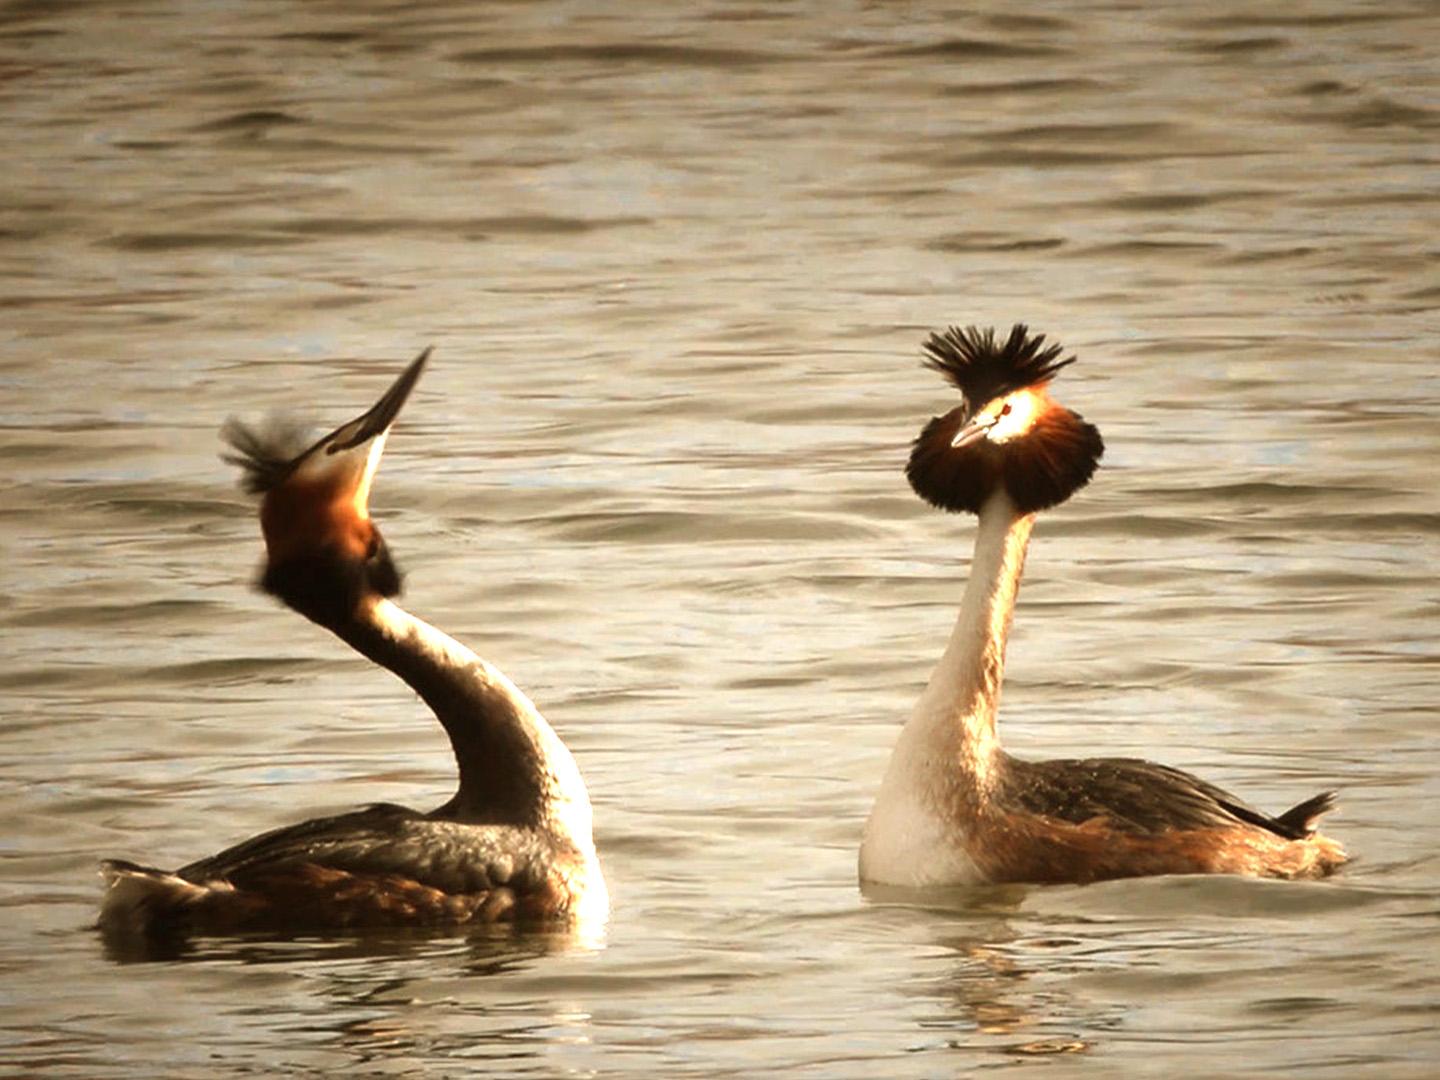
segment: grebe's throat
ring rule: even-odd
[[[912,720],[960,751],[961,767],[972,766],[979,772],[998,749],[995,717],[1003,681],[1005,653],[1034,516],[1019,512],[1002,487],[987,500],[980,512],[973,559],[958,616],[947,645],[917,705]]]

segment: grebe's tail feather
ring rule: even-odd
[[[215,889],[188,881],[172,873],[122,860],[104,860],[99,867],[107,886],[99,918],[100,929],[108,933],[129,936],[147,936],[175,923],[184,912],[210,899]]]
[[[1293,830],[1296,838],[1307,837],[1315,833],[1319,818],[1335,808],[1337,804],[1337,792],[1332,790],[1324,792],[1304,801],[1278,816],[1276,820],[1288,829]]]

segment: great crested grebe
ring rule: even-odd
[[[407,682],[431,708],[450,738],[459,770],[458,791],[429,814],[384,803],[271,831],[170,873],[116,860],[101,864],[107,883],[99,925],[111,933],[310,929],[547,920],[603,920],[608,911],[607,891],[592,838],[592,812],[585,784],[568,749],[527,698],[503,674],[463,645],[395,605],[401,578],[367,509],[370,489],[390,428],[425,367],[429,349],[412,362],[374,407],[298,454],[293,434],[262,434],[232,419],[224,430],[247,490],[262,495],[260,519],[267,552],[260,587]]]
[[[1031,762],[1012,757],[1000,748],[995,724],[1008,635],[1035,513],[1061,503],[1090,480],[1104,449],[1098,429],[1048,396],[1049,383],[1074,357],[1060,360],[1061,348],[1017,324],[1003,343],[990,331],[951,329],[926,341],[927,364],[960,389],[964,404],[929,422],[914,443],[906,473],[915,492],[937,508],[979,516],[975,550],[958,618],[945,651],[897,741],[862,840],[859,859],[860,880],[879,884],[925,886],[997,883],[1081,883],[1142,875],[1220,873],[1286,878],[1324,876],[1346,861],[1341,845],[1315,831],[1315,821],[1334,805],[1334,792],[1318,794],[1275,818],[1185,772],[1139,759],[1104,758]]]

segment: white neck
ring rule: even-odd
[[[995,719],[1003,680],[1005,653],[1034,516],[1019,513],[1002,489],[985,503],[981,510],[971,566],[957,619],[946,647],[912,713],[907,729],[921,727],[931,741],[942,738],[967,760],[980,764],[998,749]]]
[[[1020,513],[1001,489],[981,509],[972,564],[955,626],[942,656],[897,741],[861,844],[861,877],[866,880],[904,884],[925,884],[976,880],[977,873],[961,848],[966,823],[985,797],[999,753],[995,719],[1003,678],[1005,651],[1034,516]]]

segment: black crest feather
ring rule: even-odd
[[[933,333],[924,345],[928,367],[939,372],[961,391],[972,410],[999,396],[1050,380],[1063,367],[1074,362],[1075,357],[1059,359],[1063,349],[1057,344],[1046,347],[1044,334],[1030,335],[1027,325],[1016,323],[1003,343],[998,342],[993,328],[979,329],[973,326],[962,329],[952,326],[943,333]]]
[[[272,416],[260,427],[253,427],[233,417],[224,424],[220,436],[234,451],[221,454],[222,460],[241,469],[240,485],[249,494],[263,494],[281,485],[289,476],[311,440],[308,426],[292,418]]]

